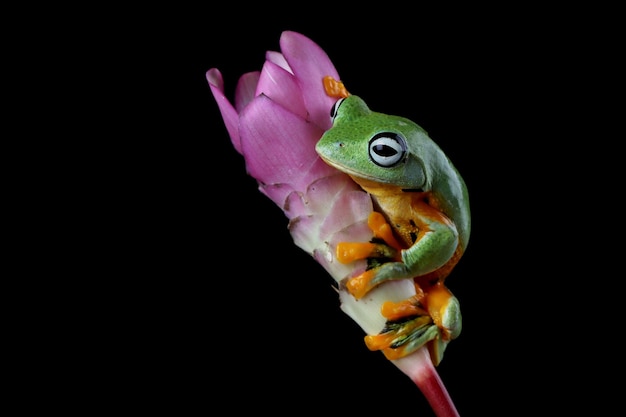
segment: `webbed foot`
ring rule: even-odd
[[[377,335],[369,335],[365,337],[366,346],[372,351],[379,350],[384,354],[387,359],[398,359],[414,352],[428,342],[438,337],[439,331],[437,327],[429,316],[424,315],[412,318],[395,321],[388,321],[382,331]]]
[[[387,320],[385,327],[378,335],[369,335],[365,337],[365,342],[370,350],[381,350],[388,359],[397,359],[414,352],[418,349],[427,344],[434,364],[438,365],[441,361],[446,348],[449,342],[460,334],[462,323],[458,299],[451,294],[443,284],[438,284],[424,292],[416,285],[417,294],[411,298],[397,302],[385,302],[380,311]]]

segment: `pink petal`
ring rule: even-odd
[[[269,184],[289,184],[296,190],[305,190],[312,180],[336,172],[333,168],[322,162],[313,146],[323,133],[319,128],[281,106],[264,95],[260,95],[251,102],[244,110],[240,116],[240,131],[242,152],[246,161],[248,173],[262,183]]]
[[[337,264],[334,253],[328,245],[330,240],[338,239],[338,235],[345,239],[358,240],[361,236],[365,242],[371,237],[371,231],[367,226],[367,219],[372,210],[372,201],[368,194],[362,190],[345,174],[338,172],[336,174],[318,179],[311,184],[306,194],[290,195],[290,210],[286,213],[290,219],[289,228],[295,243],[310,254],[316,254],[326,261],[322,265]],[[333,265],[334,270],[338,267],[339,271],[330,270],[330,274],[341,271],[342,276],[334,279],[342,278],[353,266],[345,266]],[[358,230],[358,236],[346,235],[346,231],[353,233]]]
[[[224,84],[221,72],[215,68],[211,68],[206,73],[206,78],[209,84],[212,93],[216,101],[232,143],[235,149],[240,153],[242,152],[238,126],[239,121],[239,117],[236,110],[228,100],[224,94]]]
[[[283,54],[279,52],[273,51],[266,51],[266,61],[269,61],[279,66],[287,71],[292,74],[293,74],[293,72],[289,66]]]
[[[313,254],[318,246],[323,240],[321,240],[317,232],[318,232],[319,219],[317,219],[313,216],[299,216],[290,220],[288,227],[295,245],[299,247],[306,252],[310,254]]]
[[[289,184],[282,183],[276,184],[267,184],[259,183],[259,190],[284,211],[288,218],[290,218],[286,211],[295,203],[296,205],[299,198],[299,193]]]
[[[307,190],[306,198],[310,213],[320,214],[325,217],[333,210],[333,206],[338,198],[341,198],[342,193],[361,189],[349,176],[338,171],[335,171],[334,175],[327,177],[321,178],[310,184]]]
[[[366,260],[361,260],[348,264],[344,264],[339,262],[336,257],[336,249],[338,242],[351,242],[349,241],[366,242],[372,238],[372,231],[368,226],[366,220],[360,222],[354,223],[330,237],[326,236],[324,242],[328,249],[324,250],[319,248],[315,250],[313,255],[318,262],[322,265],[337,282],[348,276],[353,276],[365,271],[367,266]]]
[[[287,218],[291,220],[293,218],[297,216],[309,215],[308,206],[308,202],[304,198],[304,193],[300,191],[295,191],[287,195],[284,206],[284,211]]]
[[[264,94],[287,109],[289,109],[303,118],[307,118],[308,116],[302,96],[300,88],[294,76],[290,73],[273,62],[266,61],[261,72],[255,95]]]
[[[243,109],[256,95],[256,89],[259,82],[260,75],[260,71],[256,71],[247,73],[241,76],[238,82],[235,92],[235,108],[239,114]]]
[[[333,202],[332,214],[325,217],[324,221],[320,227],[320,233],[324,236],[330,236],[343,230],[355,223],[362,222],[366,224],[369,216],[372,211],[372,202],[370,196],[362,190],[354,190],[352,191],[346,191],[340,194],[338,199]]]
[[[310,120],[324,130],[331,127],[330,111],[336,99],[328,96],[323,88],[323,78],[329,75],[340,81],[338,73],[325,51],[310,39],[299,33],[291,31],[284,31],[281,35],[280,42],[281,50],[300,85],[306,107],[310,114]]]
[[[336,248],[339,242],[367,242],[372,238],[373,234],[367,223],[367,219],[364,219],[359,222],[352,223],[340,230],[330,236],[328,243],[332,248]],[[353,275],[363,271],[356,270],[356,267],[349,264],[346,267],[346,274],[339,277],[342,278],[349,273]],[[366,261],[363,259],[363,270],[366,266]]]

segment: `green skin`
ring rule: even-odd
[[[387,262],[377,268],[374,286],[390,280],[411,278],[427,274],[441,267],[449,261],[459,245],[463,253],[468,243],[470,232],[470,213],[467,189],[462,177],[445,154],[420,126],[405,118],[371,111],[363,100],[357,96],[351,95],[346,98],[338,100],[332,110],[333,126],[327,130],[316,145],[316,151],[325,162],[350,176],[358,183],[363,179],[367,185],[371,181],[384,186],[371,188],[364,187],[370,194],[377,209],[385,215],[394,208],[383,195],[378,196],[376,191],[398,187],[398,194],[418,191],[431,192],[438,203],[438,209],[451,221],[447,222],[436,221],[431,217],[419,218],[422,224],[426,223],[430,231],[402,252],[402,262]],[[457,299],[451,303],[443,323],[455,336],[460,330],[460,314]],[[384,132],[382,139],[377,140],[378,147],[371,149],[370,140]],[[403,138],[398,141],[387,139],[398,135]],[[394,217],[403,216],[395,212]]]

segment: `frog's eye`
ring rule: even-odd
[[[332,107],[330,111],[330,113],[331,121],[334,122],[336,116],[339,108],[345,99],[346,98],[341,98],[335,102]]]
[[[374,163],[382,167],[391,167],[397,164],[403,160],[406,153],[406,141],[401,135],[391,132],[383,132],[374,136],[369,143],[369,155]]]

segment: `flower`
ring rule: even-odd
[[[340,80],[339,74],[325,52],[312,40],[297,32],[284,31],[280,39],[280,52],[268,51],[262,70],[243,74],[237,83],[233,105],[225,95],[223,77],[217,68],[210,68],[206,74],[210,89],[217,103],[233,146],[244,158],[248,174],[257,180],[259,190],[281,208],[288,220],[288,227],[295,244],[308,253],[323,266],[338,284],[346,277],[366,268],[365,260],[344,264],[337,259],[336,246],[340,241],[368,242],[374,235],[367,222],[373,210],[372,199],[350,177],[323,162],[315,151],[315,145],[325,131],[331,127],[330,110],[339,96],[328,93],[324,87],[323,80]],[[398,302],[416,295],[415,287],[409,279],[383,283],[359,300],[339,286],[338,291],[342,309],[369,335],[378,335],[387,323],[380,310],[387,301]],[[415,382],[426,396],[438,415],[458,415],[436,371],[428,349],[422,346],[417,351],[390,361]],[[346,94],[340,81],[334,83],[338,89],[336,94]]]

